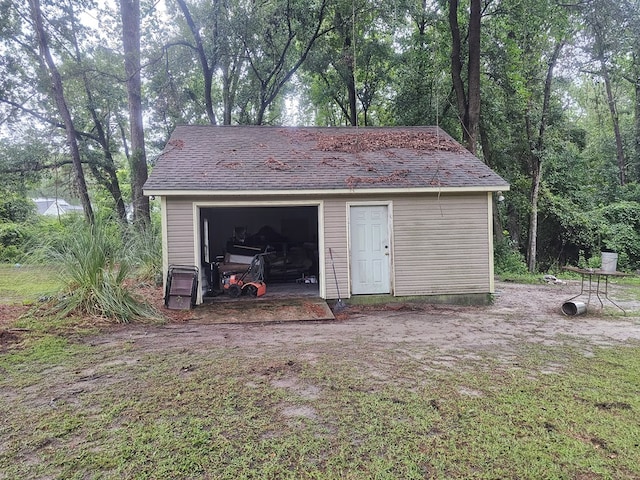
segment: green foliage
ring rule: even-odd
[[[160,225],[157,215],[152,219],[152,223],[147,229],[141,230],[130,225],[124,225],[113,219],[108,208],[96,212],[102,239],[108,240],[108,245],[103,245],[106,249],[104,254],[109,258],[110,264],[116,264],[125,259],[130,275],[143,282],[156,281],[161,276],[162,260],[162,251]],[[54,253],[64,246],[78,240],[78,232],[84,232],[87,228],[83,218],[76,215],[64,215],[59,218],[41,216],[28,223],[20,224],[0,224],[0,244],[3,240],[14,248],[17,254],[10,261],[19,261],[34,265],[52,265],[60,253]]]
[[[601,255],[600,254],[589,256],[587,256],[583,250],[579,250],[578,259],[576,266],[580,268],[585,269],[589,268],[596,269],[600,268],[602,263]]]
[[[177,2],[167,2],[167,15],[150,4],[145,9],[142,37],[147,91],[144,116],[149,120],[147,144],[161,149],[176,123],[209,123],[204,88],[211,92],[211,104],[217,123],[279,123],[287,119],[284,97],[296,99],[305,113],[296,117],[300,123],[342,126],[352,113],[350,101],[355,95],[358,122],[380,125],[438,124],[457,139],[463,137],[451,83],[451,35],[446,2],[393,2],[393,6],[368,0],[325,2],[284,1],[258,2],[213,2],[184,0],[196,25],[192,33]],[[618,250],[624,268],[639,268],[638,225],[614,218],[601,208],[621,202],[637,202],[640,197],[640,162],[638,145],[638,99],[632,81],[640,71],[638,2],[594,0],[573,5],[547,0],[505,0],[484,3],[482,27],[482,82],[481,155],[486,162],[512,184],[501,220],[522,249],[528,243],[533,168],[541,158],[544,190],[539,210],[538,267],[576,262],[580,249],[590,258],[606,246]],[[112,210],[121,196],[130,197],[126,167],[127,99],[125,85],[120,81],[124,68],[118,4],[110,2],[50,2],[46,28],[64,85],[86,170],[93,178],[92,205]],[[0,144],[0,221],[26,222],[24,194],[45,176],[56,174],[56,187],[73,183],[66,153],[64,129],[55,126],[56,110],[50,94],[50,82],[43,73],[29,18],[29,2],[3,1],[0,23],[0,97],[0,116],[8,133]],[[543,85],[554,45],[560,39],[565,41],[553,82],[542,151],[536,146],[542,112]],[[45,223],[37,222],[21,231],[21,238],[0,245],[0,260],[18,261],[29,248],[29,239],[46,233]],[[616,109],[629,184],[620,186],[611,106]],[[132,261],[145,278],[152,278],[158,255],[143,253],[144,240],[134,248],[145,257]],[[460,3],[458,15],[463,38],[467,35],[469,1]],[[194,32],[199,32],[208,66],[204,70],[195,48]],[[610,105],[601,69],[607,68],[616,104]],[[606,65],[600,65],[596,44],[603,48]],[[318,26],[321,37],[309,44]],[[506,250],[497,256],[507,259],[512,255]],[[100,26],[86,20],[100,17]]]
[[[544,187],[540,207],[541,215],[539,240],[539,244],[545,247],[538,253],[541,266],[548,268],[557,264],[563,265],[568,264],[577,265],[579,251],[587,252],[589,257],[599,251],[601,225],[598,218],[590,209],[586,209],[575,203],[571,198],[553,193],[550,188]]]
[[[393,90],[395,94],[393,100],[392,113],[393,123],[397,125],[439,125],[452,135],[456,135],[460,127],[455,109],[449,108],[450,80],[449,65],[450,61],[448,40],[451,34],[447,31],[446,21],[434,11],[429,11],[426,4],[408,4],[409,14],[413,21],[409,24],[401,23],[396,27],[400,33],[401,50],[394,66]]]
[[[13,245],[5,246],[0,244],[0,262],[8,262],[12,263],[17,262],[22,258],[23,254],[17,246]]]
[[[520,275],[524,275],[528,273],[528,271],[524,256],[520,253],[513,242],[509,238],[508,232],[503,232],[503,238],[495,242],[494,249],[494,270],[497,275],[511,274]]]
[[[0,222],[6,221],[11,222],[24,222],[35,213],[35,206],[32,201],[24,197],[14,193],[4,193],[0,198]]]
[[[304,65],[304,83],[302,87],[308,109],[313,109],[312,118],[319,125],[340,125],[351,124],[353,116],[358,125],[384,125],[398,121],[391,112],[389,97],[395,92],[391,86],[398,63],[397,49],[393,48],[394,37],[393,32],[394,26],[389,9],[372,2],[358,0],[354,2],[331,2],[325,24],[326,34],[319,38]],[[419,101],[414,97],[413,104]]]
[[[20,244],[23,240],[24,236],[24,228],[21,224],[15,223],[0,223],[0,245],[7,246],[11,246]]]
[[[20,251],[22,256],[21,261],[27,264],[34,265],[51,265],[51,252],[48,245],[58,244],[69,235],[69,232],[81,227],[83,223],[83,219],[76,215],[63,215],[59,217],[45,216],[38,216],[27,223],[21,224],[21,228],[25,233],[24,240],[19,246]]]
[[[0,220],[7,219],[18,221],[23,221],[25,213],[29,213],[35,207],[26,197],[26,193],[30,187],[37,184],[41,177],[40,165],[49,161],[51,154],[48,145],[44,142],[39,134],[34,132],[30,128],[8,141],[0,141],[0,177],[3,181],[0,185]],[[11,64],[10,59],[0,66],[0,76],[2,76],[2,66]],[[0,94],[2,94],[2,83],[0,79]],[[16,87],[11,93],[22,90]],[[8,114],[13,116],[15,110]]]
[[[619,201],[625,201],[638,202],[640,198],[640,181],[628,183],[624,186],[620,188],[619,195]],[[640,158],[639,160],[639,169],[640,167]]]
[[[564,263],[586,266],[599,267],[600,251],[604,249],[618,252],[618,267],[622,270],[634,270],[640,267],[640,203],[628,201],[615,202],[603,207],[590,207],[573,203],[569,198],[552,193],[546,188],[541,205],[541,210],[544,218],[541,223],[543,227],[539,240],[545,247],[545,251],[541,253],[541,261],[548,266],[554,264],[554,258],[563,255]]]
[[[24,226],[16,223],[0,223],[0,262],[11,262],[13,263],[19,261],[22,255],[21,245],[25,241],[26,233]]]
[[[73,359],[74,351],[82,348],[75,348],[64,338],[50,335],[46,335],[41,338],[35,339],[30,342],[27,349],[17,351],[3,359],[3,366],[12,370],[25,363],[30,364],[38,364],[42,366],[50,366]]]
[[[127,259],[134,269],[136,278],[142,281],[158,283],[162,281],[162,239],[159,222],[153,222],[147,228],[142,230],[134,227],[130,227],[128,240],[124,249],[127,254]]]
[[[640,268],[640,203],[631,201],[622,201],[611,204],[600,209],[599,213],[604,221],[602,232],[602,244],[604,248],[618,252],[618,264],[621,268],[634,269]]]

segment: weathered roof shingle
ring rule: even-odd
[[[488,190],[508,189],[508,184],[480,160],[461,146],[442,130],[436,127],[348,127],[178,126],[173,133],[144,187],[146,194],[183,192],[280,191],[326,190],[331,191],[368,189],[411,188],[423,189],[458,188]]]

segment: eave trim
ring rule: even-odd
[[[489,186],[449,187],[386,188],[382,189],[371,188],[345,189],[290,190],[200,190],[146,189],[142,190],[146,196],[164,196],[197,197],[205,196],[228,197],[282,196],[311,196],[316,197],[320,196],[357,195],[363,195],[433,193],[471,193],[488,192],[509,191],[509,185],[493,185]]]

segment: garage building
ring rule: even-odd
[[[343,298],[365,295],[404,297],[429,296],[442,301],[485,302],[494,291],[492,225],[493,195],[508,190],[508,183],[438,127],[339,127],[177,126],[144,186],[144,194],[161,199],[164,272],[172,265],[195,265],[202,277],[197,300],[198,304],[216,287],[217,275],[214,265],[248,259],[257,253],[269,251],[266,272],[267,284],[287,284],[312,279],[322,299]]]

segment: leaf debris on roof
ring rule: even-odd
[[[383,175],[376,177],[363,177],[349,176],[345,178],[345,182],[351,189],[359,184],[374,184],[389,183],[402,182],[410,174],[410,170],[394,170],[391,174],[387,175]]]
[[[463,151],[460,146],[443,138],[439,138],[435,135],[428,133],[404,132],[367,132],[354,135],[344,135],[332,137],[331,136],[323,137],[318,143],[318,149],[325,151],[341,151],[347,153],[369,151],[386,150],[392,148],[409,148],[417,150],[424,150],[435,151],[439,150],[456,152]]]
[[[272,157],[269,157],[264,163],[267,167],[272,169],[281,171],[285,170],[289,170],[291,167],[286,163],[276,159]]]
[[[297,131],[283,132],[291,138],[303,141],[316,140],[316,150],[350,153],[370,152],[395,148],[434,151],[445,151],[457,153],[464,151],[463,147],[446,137],[433,132],[403,131],[395,131],[383,130],[381,131],[359,131],[336,135],[329,135],[308,131]]]
[[[177,126],[144,186],[147,191],[198,191],[219,192],[277,191],[306,192],[370,189],[383,190],[394,188],[428,188],[501,189],[508,188],[508,183],[438,127],[270,127],[240,126]]]

